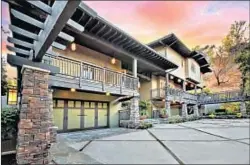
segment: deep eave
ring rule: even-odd
[[[69,25],[65,25],[62,31],[74,37],[76,43],[81,45],[86,46],[94,50],[99,49],[97,43],[93,40],[91,40],[87,37],[94,37],[99,40],[106,43],[111,45],[131,55],[130,57],[126,57],[126,55],[122,54],[119,55],[119,52],[115,52],[115,51],[108,48],[103,48],[100,52],[104,53],[110,56],[118,57],[118,59],[128,61],[127,59],[131,58],[131,56],[143,60],[138,60],[141,67],[151,69],[146,65],[149,63],[155,66],[155,70],[162,71],[178,67],[176,64],[170,61],[163,57],[154,50],[146,45],[140,42],[122,30],[118,28],[101,17],[93,10],[84,4],[82,8],[79,4],[71,18],[75,22],[84,27],[84,32],[81,33],[84,35],[78,35]],[[23,13],[44,23],[46,17],[46,13],[38,9],[34,6],[24,1],[16,1],[14,2],[8,1],[10,5],[10,9],[14,9]],[[38,35],[39,31],[39,28],[35,27],[20,20],[14,17],[13,14],[10,14],[11,24],[19,27],[26,30]],[[17,34],[13,31],[13,37],[31,44],[34,42],[33,40],[24,36]],[[55,41],[60,44],[68,47],[71,43],[58,36]],[[14,44],[15,47],[30,51],[30,49],[16,44]],[[17,52],[16,55],[26,57],[21,54]],[[42,1],[48,4],[48,1]],[[83,36],[88,36],[84,38]]]

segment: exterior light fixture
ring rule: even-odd
[[[71,90],[70,88],[71,92],[75,92],[76,91],[75,88],[71,88]]]
[[[127,72],[126,68],[125,70],[124,68],[123,73],[126,74]]]
[[[162,99],[163,102],[165,102],[165,99]]]
[[[116,63],[116,59],[114,57],[111,59],[111,63],[114,64]]]
[[[192,84],[190,84],[190,87],[194,87],[194,85]]]
[[[106,92],[106,96],[110,96],[110,92]]]
[[[174,78],[171,74],[170,77],[171,80],[174,79]]]
[[[181,81],[181,79],[178,79],[179,84]]]
[[[77,44],[73,43],[71,45],[71,50],[74,51],[76,50],[76,45]]]
[[[175,100],[171,101],[173,102],[174,105],[176,101]]]

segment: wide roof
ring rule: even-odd
[[[182,56],[186,58],[192,58],[200,65],[202,73],[211,72],[209,61],[207,55],[200,51],[192,51],[178,38],[175,34],[171,33],[161,38],[151,42],[147,44],[149,47],[154,48],[161,46],[165,46],[165,45],[170,47]]]
[[[163,70],[179,67],[176,64],[163,57],[153,49],[146,45],[140,42],[125,32],[106,20],[101,17],[93,10],[81,2],[79,6],[75,11],[71,19],[75,22],[84,27],[84,32],[79,33],[72,29],[68,24],[64,27],[62,31],[74,37],[79,44],[89,47],[96,50],[101,51],[106,54],[110,56],[116,56],[122,60],[127,58],[123,53],[122,55],[116,52],[112,51],[107,47],[102,49],[103,48],[96,43],[102,42],[106,44],[110,44],[115,47],[122,50],[131,55],[140,59],[144,59],[147,63],[151,63]],[[35,6],[25,1],[8,1],[10,5],[10,9],[14,9],[41,22],[44,22],[47,16],[47,13],[39,9]],[[40,31],[39,27],[34,26],[22,21],[14,16],[12,11],[11,16],[11,24],[38,35],[39,31]],[[31,44],[35,41],[32,39],[16,33],[12,31],[15,39],[21,40]],[[56,42],[62,45],[68,46],[70,43],[61,37],[57,37]],[[23,49],[30,52],[30,49],[24,48],[20,45],[14,44],[15,48]],[[53,1],[44,0],[43,2],[49,6],[53,6]],[[16,52],[17,55],[25,57],[20,53]],[[142,67],[143,63],[138,60],[141,67]],[[144,64],[144,68],[148,68],[150,70],[148,66]]]

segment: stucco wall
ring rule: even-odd
[[[110,117],[109,119],[110,123],[110,127],[118,127],[118,111],[121,110],[121,103],[115,104],[113,104],[113,101],[118,98],[115,96],[109,96],[98,94],[89,93],[83,92],[71,92],[67,90],[63,90],[56,89],[53,93],[53,98],[64,99],[71,99],[82,100],[99,101],[105,101],[110,103]]]
[[[112,58],[106,55],[95,51],[83,46],[77,45],[75,51],[73,51],[68,48],[65,50],[61,50],[54,48],[53,47],[53,51],[57,52],[67,57],[71,57],[79,60],[97,65],[101,67],[105,67],[113,70],[120,71],[121,71],[121,61],[118,60],[117,59],[115,64],[111,64],[111,60]]]
[[[200,72],[200,67],[199,65],[194,59],[188,58],[186,62],[187,65],[185,66],[187,67],[186,72],[187,78],[190,78],[199,82],[200,82],[201,73]]]
[[[150,81],[141,81],[140,90],[139,88],[140,98],[142,100],[150,100],[150,91],[152,87],[152,82]]]

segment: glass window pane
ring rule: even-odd
[[[91,108],[95,108],[95,102],[91,102]]]
[[[78,108],[82,107],[81,106],[81,101],[76,101],[75,103],[75,107]]]
[[[15,89],[9,89],[8,94],[8,105],[17,105],[17,90]]]
[[[103,108],[107,108],[107,103],[103,103]]]
[[[85,108],[89,108],[89,102],[84,102],[84,106]]]
[[[57,103],[57,107],[64,107],[64,100],[58,100]]]
[[[102,108],[102,103],[98,103],[98,108]]]
[[[68,107],[74,107],[74,101],[68,101]]]

